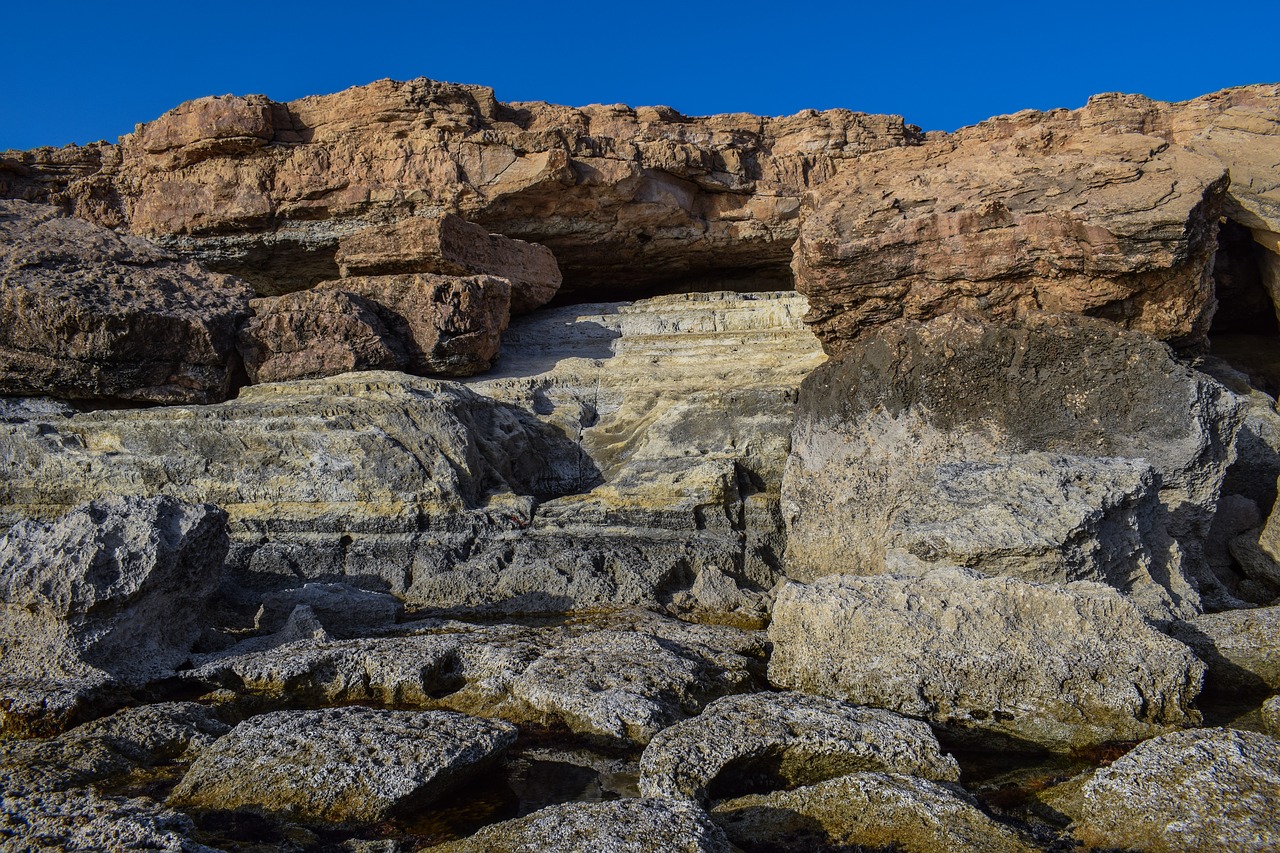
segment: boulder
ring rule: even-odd
[[[901,774],[861,772],[790,790],[748,795],[716,804],[710,815],[733,843],[744,849],[797,849],[801,844],[842,849],[890,849],[906,853],[1030,853],[1041,848],[1024,840],[1015,831],[982,813],[963,793],[932,781]]]
[[[377,226],[340,238],[336,259],[342,276],[371,276],[411,273],[431,273],[447,276],[489,275],[505,279],[511,283],[511,314],[525,314],[548,302],[560,287],[562,277],[553,254],[543,246],[494,234],[453,214],[442,213],[434,216],[415,216],[385,227]]]
[[[734,849],[702,810],[690,803],[656,798],[652,799],[626,799],[596,803],[580,802],[550,806],[526,816],[485,827],[471,837],[432,848],[439,853],[516,853],[524,851],[546,851],[595,850],[622,853],[729,853]]]
[[[220,853],[192,839],[196,829],[190,818],[145,798],[128,798],[102,795],[89,788],[66,791],[43,791],[20,796],[0,791],[0,848],[17,853],[53,850],[66,851],[122,851],[143,850],[167,853]]]
[[[405,712],[348,707],[313,711],[281,711],[249,718],[200,754],[172,794],[170,801],[185,808],[208,809],[248,808],[309,821],[343,823],[380,821],[406,808],[426,805],[499,759],[516,738],[516,727],[449,712]]]
[[[105,688],[138,686],[168,675],[188,657],[203,628],[206,604],[220,586],[228,546],[225,513],[210,505],[189,505],[171,498],[108,497],[91,502],[51,522],[28,521],[17,524],[0,541],[0,679],[8,688],[3,704],[3,726],[16,731],[46,715],[54,728],[72,720],[79,705]]]
[[[1261,708],[1261,716],[1266,733],[1275,738],[1280,739],[1280,695],[1270,697],[1264,702]]]
[[[360,296],[342,291],[311,290],[251,301],[255,313],[239,334],[239,347],[249,379],[253,382],[271,382],[313,378],[360,370],[400,369],[406,365],[408,357],[402,340],[388,331],[372,302]]]
[[[951,756],[942,754],[935,736],[925,723],[882,710],[859,707],[825,698],[788,693],[760,693],[722,698],[708,705],[700,715],[659,732],[641,754],[641,795],[705,800],[740,793],[756,784],[777,788],[814,783],[857,771],[903,773],[943,781],[957,781],[960,768]]]
[[[803,385],[781,499],[788,528],[787,573],[800,581],[831,574],[921,573],[940,565],[962,565],[984,573],[1041,581],[1097,580],[1122,590],[1152,619],[1199,614],[1202,601],[1233,601],[1222,580],[1210,573],[1203,554],[1241,414],[1235,397],[1215,381],[1172,360],[1166,346],[1095,320],[1043,317],[1016,326],[995,326],[947,316],[926,324],[902,323],[887,327],[815,370]]]
[[[1227,853],[1258,853],[1275,849],[1280,842],[1280,742],[1257,733],[1222,729],[1207,729],[1174,733],[1148,740],[1107,767],[1100,768],[1083,788],[1083,814],[1073,826],[1074,836],[1088,845],[1161,853],[1210,849]]]
[[[1040,747],[1063,752],[1112,741],[1137,740],[1200,723],[1200,714],[1193,707],[1205,669],[1186,647],[1151,628],[1134,606],[1109,587],[1082,581],[1064,586],[1035,584],[1011,578],[987,577],[959,568],[944,568],[921,576],[829,577],[808,585],[788,582],[778,594],[769,636],[774,645],[768,679],[778,686],[886,709],[929,721],[960,736]]]
[[[7,270],[0,287],[0,394],[47,395],[73,399],[110,399],[154,403],[211,403],[227,398],[237,360],[235,338],[238,325],[249,315],[250,286],[235,278],[207,271],[136,237],[122,237],[86,221],[63,217],[55,208],[18,201],[0,201],[0,268]]]
[[[1207,614],[1171,624],[1169,631],[1174,638],[1186,644],[1208,667],[1205,682],[1206,688],[1236,692],[1272,692],[1280,689],[1280,607],[1264,607]]]

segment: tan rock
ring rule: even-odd
[[[164,168],[177,169],[214,156],[229,156],[249,152],[266,146],[273,137],[272,104],[264,95],[246,97],[226,96],[201,98],[185,103],[149,124],[139,126],[138,144],[145,153],[157,158]]]
[[[512,285],[511,310],[514,315],[526,313],[544,304],[554,296],[561,283],[561,275],[554,256],[544,247],[495,234],[448,213],[429,217],[411,217],[390,226],[369,228],[340,239],[336,261],[343,276],[364,276],[422,272],[454,276],[489,275],[507,279]]]

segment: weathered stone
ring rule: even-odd
[[[361,370],[397,369],[405,366],[407,359],[404,343],[388,331],[377,313],[376,306],[363,297],[341,291],[312,290],[251,301],[255,314],[239,333],[239,347],[251,382],[269,382],[314,378]]]
[[[51,728],[73,720],[78,702],[109,686],[135,686],[169,674],[187,658],[202,629],[205,604],[220,585],[227,544],[224,512],[209,505],[194,506],[163,498],[102,498],[51,522],[28,521],[14,526],[0,542],[0,682],[6,686],[2,715],[6,731],[40,726],[39,717],[48,715]]]
[[[89,222],[61,217],[56,209],[17,201],[0,201],[0,268],[6,271],[0,286],[0,393],[91,399],[111,398],[137,401],[205,403],[225,399],[231,385],[237,325],[248,316],[252,289],[239,279],[207,272],[138,238],[122,237]]]
[[[167,853],[219,853],[189,838],[195,827],[189,818],[144,798],[129,799],[99,795],[90,788],[56,792],[44,791],[21,796],[0,791],[0,846],[8,853],[39,853],[43,851],[120,851],[143,850]]]
[[[800,844],[825,845],[838,849],[890,849],[907,853],[1030,853],[1041,848],[1029,844],[1009,828],[993,820],[953,790],[933,782],[911,776],[882,773],[855,773],[813,785],[785,791],[749,795],[717,804],[710,814],[732,842],[749,851],[757,846],[775,845],[781,849]]]
[[[937,565],[961,564],[981,572],[1041,581],[1099,580],[1126,592],[1152,619],[1200,613],[1200,600],[1231,600],[1221,580],[1209,573],[1202,554],[1241,415],[1235,397],[1210,378],[1174,362],[1163,345],[1093,320],[1046,317],[1012,328],[947,317],[925,325],[903,323],[885,329],[815,371],[804,383],[783,490],[783,507],[789,530],[787,572],[801,581],[829,574],[922,573]]]
[[[722,833],[701,809],[690,803],[665,799],[623,799],[596,803],[569,803],[548,807],[527,816],[486,827],[470,837],[433,848],[440,853],[523,853],[527,851],[553,851],[590,850],[605,853],[728,853],[733,849]]]
[[[1098,770],[1084,788],[1083,815],[1073,827],[1074,835],[1088,845],[1162,853],[1191,850],[1214,850],[1226,853],[1259,853],[1275,849],[1280,842],[1280,742],[1257,733],[1218,729],[1178,732],[1146,741],[1109,766]]]
[[[1108,586],[1084,582],[1052,587],[946,567],[919,577],[830,577],[808,584],[787,583],[778,595],[769,635],[775,647],[769,666],[769,681],[784,687],[888,709],[933,722],[960,735],[1004,738],[1061,752],[1110,741],[1137,740],[1199,723],[1200,716],[1193,706],[1205,669],[1186,647],[1152,629],[1134,607]]]
[[[425,272],[448,276],[488,275],[506,279],[511,285],[511,314],[524,314],[548,302],[555,294],[561,283],[561,275],[553,254],[544,247],[494,234],[453,214],[444,213],[439,215],[404,219],[391,226],[371,228],[340,238],[336,261],[343,276],[367,276]]]
[[[267,145],[273,138],[272,103],[262,95],[243,97],[229,96],[199,98],[181,105],[150,124],[139,126],[137,142],[142,151],[165,169],[178,169],[215,156],[230,156],[251,152]]]
[[[1170,627],[1171,635],[1191,648],[1196,655],[1207,664],[1206,687],[1231,691],[1264,692],[1280,690],[1280,607],[1263,607],[1202,615],[1190,620],[1175,622]]]
[[[328,634],[337,637],[354,637],[371,630],[394,624],[403,610],[403,604],[393,596],[359,589],[346,584],[322,584],[308,583],[299,588],[265,593],[254,626],[260,631],[273,632],[281,629],[297,607],[305,606],[314,614]]]
[[[319,284],[317,290],[337,290],[361,296],[376,306],[381,320],[390,333],[400,340],[407,356],[406,369],[412,373],[467,376],[487,370],[497,356],[501,337],[509,322],[511,287],[507,280],[491,276],[449,277],[419,273],[415,274],[355,277]]]
[[[1261,708],[1261,715],[1266,733],[1275,738],[1280,739],[1280,695],[1270,697],[1264,702]]]
[[[200,754],[175,790],[170,801],[188,808],[217,809],[251,808],[308,820],[335,822],[371,822],[381,820],[407,807],[426,805],[500,757],[516,738],[516,727],[448,712],[401,712],[351,707],[317,711],[275,712],[248,719]]]
[[[707,706],[698,716],[658,732],[642,754],[640,788],[643,795],[707,800],[724,794],[716,790],[742,784],[741,777],[762,776],[779,788],[814,783],[857,771],[904,773],[944,781],[957,781],[960,771],[954,759],[943,754],[927,724],[878,709],[857,707],[826,698],[784,693],[758,693],[721,698]]]

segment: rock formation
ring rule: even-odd
[[[1280,85],[1245,86],[1175,105],[1127,95],[1097,95],[1083,109],[1016,113],[952,133],[924,133],[898,117],[807,111],[791,117],[683,116],[668,108],[500,103],[487,88],[414,80],[279,103],[259,95],[200,98],[142,125],[118,142],[0,154],[0,395],[0,567],[0,805],[0,848],[406,852],[412,850],[1059,850],[1081,842],[1106,848],[1264,850],[1280,847],[1275,753],[1277,732],[1275,620],[1280,594],[1280,348]]]

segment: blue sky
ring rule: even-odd
[[[209,94],[263,93],[279,101],[335,91],[381,78],[426,77],[492,86],[501,100],[542,100],[577,105],[592,103],[666,104],[690,115],[742,111],[776,115],[834,107],[898,114],[926,129],[951,129],[1021,108],[1080,107],[1092,92],[1127,91],[1175,101],[1236,84],[1280,81],[1280,54],[1271,43],[1280,29],[1280,3],[1111,3],[1035,4],[975,4],[889,1],[874,4],[797,2],[615,3],[394,2],[296,3],[283,0],[148,3],[67,1],[56,4],[12,3],[0,15],[6,35],[0,63],[0,150],[112,139],[186,100]]]

